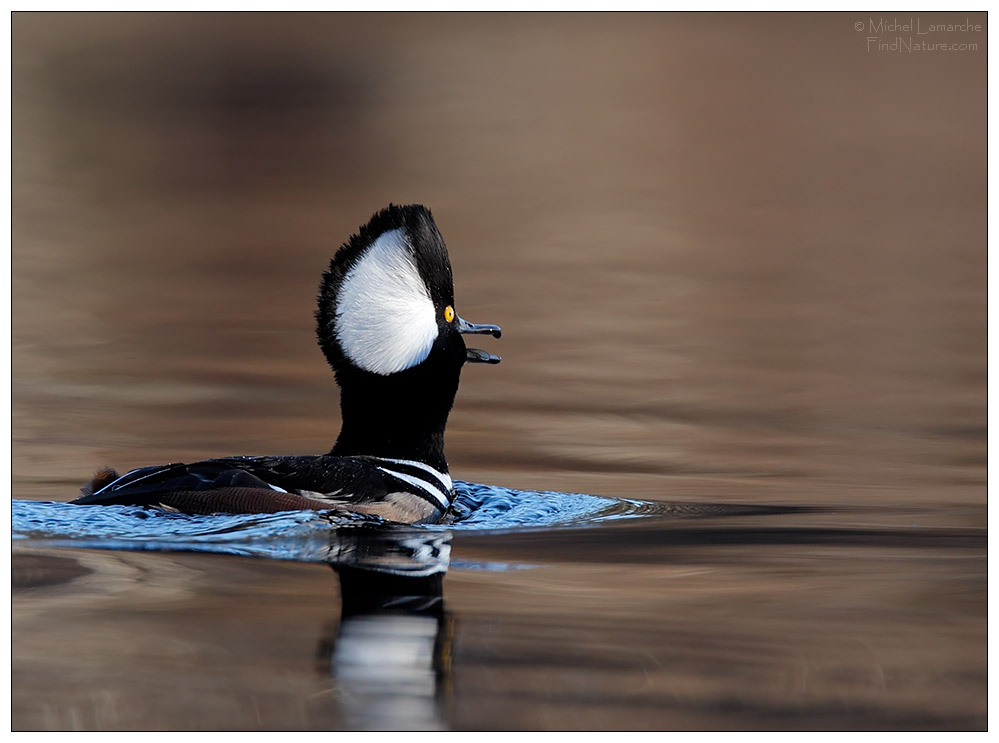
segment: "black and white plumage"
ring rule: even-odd
[[[461,369],[465,362],[498,363],[500,358],[465,346],[463,333],[501,335],[498,326],[468,324],[455,313],[452,272],[445,243],[425,206],[390,206],[377,214],[338,250],[322,280],[316,317],[318,340],[341,389],[342,429],[334,447],[327,455],[234,457],[139,468],[120,476],[112,470],[101,470],[73,503],[84,505],[138,505],[167,508],[187,513],[260,513],[305,509],[335,509],[379,516],[391,521],[411,523],[439,521],[455,495],[444,452],[444,431],[458,386]]]

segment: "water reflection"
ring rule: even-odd
[[[337,528],[327,531],[323,559],[338,576],[340,608],[330,604],[329,578],[324,575],[317,589],[319,626],[306,624],[290,650],[275,636],[264,633],[246,646],[228,637],[207,640],[185,668],[199,678],[214,671],[203,664],[204,654],[220,653],[224,647],[254,667],[277,653],[288,673],[313,693],[290,697],[311,707],[319,726],[326,729],[435,730],[448,728],[444,701],[449,694],[455,621],[445,607],[442,582],[450,564],[452,533],[388,525]],[[112,598],[124,611],[112,611],[97,622],[80,622],[95,635],[73,647],[93,653],[105,637],[111,655],[135,643],[143,657],[155,656],[170,639],[159,636],[154,647],[145,645],[149,635],[115,623],[134,609],[150,611],[149,595],[143,589],[155,584],[153,607],[166,596],[180,597],[194,588],[183,579],[191,576],[168,557],[139,564],[103,551],[45,549],[40,541],[15,540],[12,558],[12,588],[22,610],[33,606],[48,617],[72,612],[81,600],[93,606]],[[85,701],[64,699],[55,713],[65,722],[47,723],[95,730],[122,726],[121,712],[96,705],[80,686]],[[243,584],[217,562],[204,562],[205,577],[198,590],[221,591]],[[256,679],[226,677],[226,687],[242,701],[251,700],[252,712],[258,715]],[[184,625],[190,614],[182,610],[175,623],[186,646],[216,623]],[[244,604],[240,621],[252,621],[267,603],[251,591],[236,590]],[[47,636],[39,652],[52,663],[63,657]],[[173,701],[195,707],[201,702],[188,690]],[[123,695],[143,688],[143,680],[133,681]],[[133,666],[136,673],[156,664],[155,660]],[[255,576],[260,567],[247,562],[248,576]],[[276,700],[286,690],[271,690]],[[244,681],[255,691],[245,693]],[[316,572],[308,578],[314,585]]]
[[[451,532],[431,532],[389,527],[375,530],[341,530],[330,552],[330,563],[340,578],[341,619],[335,636],[321,642],[320,653],[327,661],[330,674],[337,680],[338,699],[345,722],[351,729],[445,729],[440,702],[450,675],[451,644],[454,622],[445,610],[442,587],[450,556]]]

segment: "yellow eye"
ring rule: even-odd
[[[455,313],[452,307],[450,305],[445,308],[444,312],[444,316],[445,320],[449,323],[453,321],[455,317]]]

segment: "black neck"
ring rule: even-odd
[[[458,374],[437,364],[426,363],[409,370],[388,376],[380,376],[352,369],[339,371],[336,378],[341,387],[342,429],[331,454],[338,456],[352,456],[363,455],[420,461],[446,473],[447,467],[444,451],[444,431],[458,385]]]

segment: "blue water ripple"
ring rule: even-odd
[[[271,514],[223,514],[208,516],[195,516],[133,506],[79,506],[64,502],[12,501],[12,538],[15,543],[35,546],[164,551],[195,551],[309,562],[329,561],[333,535],[348,530],[385,526],[381,519],[332,511],[294,511]],[[435,532],[497,532],[586,526],[624,518],[637,518],[651,514],[655,504],[581,494],[519,490],[457,481],[454,511],[449,523],[407,528]]]

